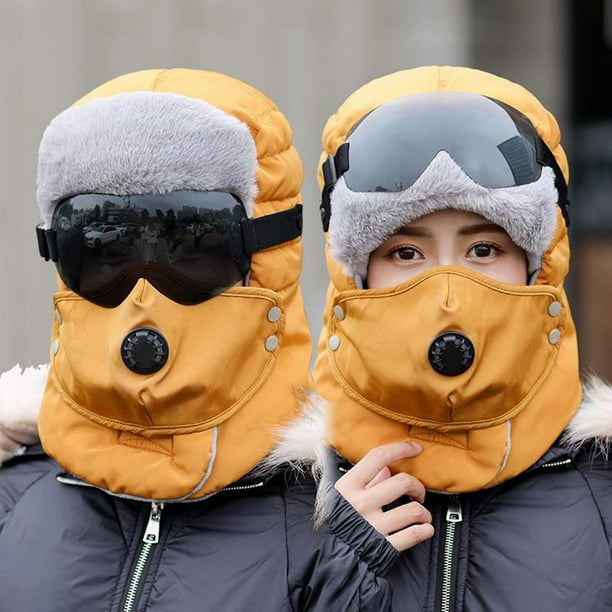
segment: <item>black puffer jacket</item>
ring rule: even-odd
[[[612,605],[612,461],[608,461],[612,431],[612,389],[600,387],[601,397],[590,405],[590,415],[579,414],[569,431],[572,442],[581,444],[578,452],[565,445],[555,446],[531,469],[500,486],[474,493],[455,496],[428,493],[425,504],[433,515],[435,536],[400,555],[336,493],[333,498],[329,523],[342,539],[349,533],[354,545],[366,551],[377,542],[381,543],[380,571],[386,575],[393,589],[391,610],[409,612],[611,612]],[[335,454],[330,479],[337,479],[351,466]]]
[[[377,577],[378,540],[369,554],[356,555],[344,541],[324,531],[313,532],[311,519],[316,486],[311,477],[301,476],[284,466],[262,478],[247,478],[199,502],[158,505],[114,497],[67,475],[36,446],[24,455],[10,460],[0,471],[0,611],[5,612],[26,612],[189,611],[260,612],[309,610],[334,611],[378,611],[388,608],[390,595],[386,581]]]

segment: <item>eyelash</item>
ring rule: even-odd
[[[399,255],[400,251],[412,251],[413,253],[417,253],[422,256],[422,254],[419,250],[414,247],[409,246],[405,245],[396,246],[384,256],[388,258],[392,258],[395,256],[400,260]],[[406,261],[411,261],[409,260],[403,260]]]
[[[503,254],[504,250],[496,244],[489,242],[481,241],[474,244],[468,248],[467,253],[478,247],[483,246],[489,247],[493,251],[498,254]]]

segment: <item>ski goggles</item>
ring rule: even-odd
[[[115,307],[125,299],[140,278],[144,278],[170,299],[181,304],[200,303],[243,281],[250,271],[251,254],[300,237],[302,228],[302,206],[254,219],[248,218],[244,206],[234,194],[218,191],[177,191],[165,194],[122,196],[102,194],[81,194],[61,200],[55,208],[50,229],[36,228],[40,255],[46,259],[54,261],[61,278],[70,289],[84,298],[101,306]]]
[[[369,113],[354,126],[334,156],[329,156],[323,165],[324,185],[321,212],[325,232],[328,228],[330,214],[330,194],[338,178],[342,175],[348,188],[355,192],[397,192],[406,190],[416,182],[439,152],[445,151],[473,182],[487,188],[499,188],[523,185],[538,181],[543,167],[551,167],[555,174],[555,186],[559,194],[559,202],[565,221],[569,224],[568,214],[567,185],[555,157],[527,118],[517,110],[503,103],[481,95],[461,92],[433,92],[406,96],[381,105]]]

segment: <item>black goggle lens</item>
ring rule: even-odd
[[[99,194],[82,194],[60,201],[55,210],[51,226],[56,238],[56,263],[60,276],[69,288],[88,300],[106,307],[115,307],[126,298],[139,278],[144,278],[173,301],[185,304],[199,303],[242,281],[250,269],[250,256],[245,254],[242,243],[241,222],[247,218],[244,207],[238,198],[227,192],[180,191],[161,195],[120,196]]]

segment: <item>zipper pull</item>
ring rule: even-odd
[[[143,542],[151,544],[156,544],[159,540],[159,536],[161,516],[161,512],[163,508],[163,503],[153,502],[152,501],[150,515],[143,537]]]
[[[458,497],[453,496],[449,499],[446,516],[446,521],[450,523],[455,523],[462,522],[462,511],[460,501]]]

